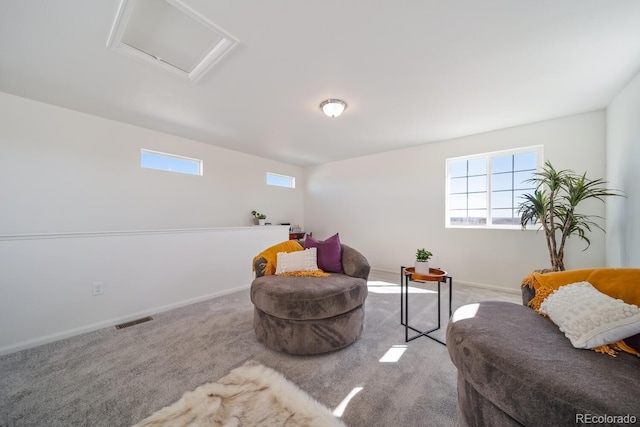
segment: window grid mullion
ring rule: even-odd
[[[491,226],[493,222],[492,217],[492,205],[491,201],[492,193],[492,170],[491,166],[492,156],[486,156],[486,183],[487,193],[486,197],[487,215],[487,226]]]
[[[470,220],[469,203],[470,205],[469,190],[469,162],[467,159],[466,164],[466,212],[465,210],[467,224],[468,224]]]
[[[511,155],[512,161],[512,168],[511,166],[512,171],[511,176],[512,180],[511,185],[511,210],[510,208],[511,214],[511,222],[513,222],[514,209],[515,205],[514,195],[515,193],[515,155]]]

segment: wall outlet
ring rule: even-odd
[[[103,295],[105,291],[105,286],[104,282],[96,282],[92,284],[92,295],[94,296]]]

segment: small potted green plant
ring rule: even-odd
[[[254,219],[254,223],[258,225],[265,225],[266,215],[253,210],[251,213],[253,215]]]
[[[429,275],[429,259],[434,255],[429,251],[424,248],[419,248],[421,249],[417,249],[416,255],[415,268],[415,273],[419,275]]]

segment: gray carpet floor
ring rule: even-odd
[[[400,302],[398,280],[370,277],[364,332],[354,344],[340,351],[316,356],[292,356],[270,350],[256,340],[252,327],[253,308],[246,290],[154,315],[152,321],[120,330],[108,328],[0,357],[0,426],[129,426],[177,400],[185,393],[204,383],[216,381],[234,368],[251,359],[280,372],[310,395],[333,410],[355,389],[361,388],[347,404],[341,419],[349,426],[453,426],[456,415],[456,372],[443,345],[424,337],[405,343],[404,329],[400,324]],[[420,329],[436,323],[435,286],[412,284],[410,322]],[[453,303],[454,309],[464,304],[485,300],[521,301],[518,295],[458,286],[454,282]],[[433,334],[443,340],[447,321],[446,304],[448,293],[443,285],[442,329]],[[380,361],[391,348],[394,354],[403,353],[396,361]]]

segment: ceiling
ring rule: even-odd
[[[267,158],[303,166],[345,159],[605,108],[620,91],[640,70],[640,1],[622,0],[347,0],[182,0],[240,43],[197,82],[142,61],[137,61],[106,46],[121,1],[117,0],[0,0],[0,91],[128,123]],[[340,98],[349,104],[341,118],[327,118],[318,106],[326,98]]]

